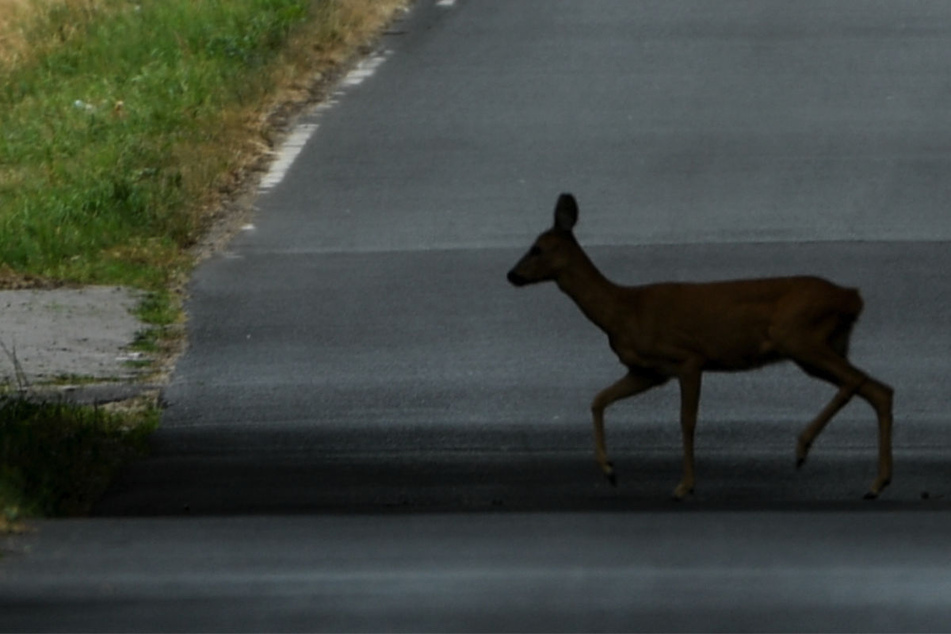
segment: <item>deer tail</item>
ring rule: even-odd
[[[842,310],[843,316],[848,318],[851,323],[854,323],[863,310],[864,304],[858,289],[854,288],[844,289]]]
[[[838,308],[839,316],[838,324],[831,334],[829,341],[834,350],[844,358],[848,356],[851,332],[863,309],[864,303],[857,288],[845,288],[841,294]]]

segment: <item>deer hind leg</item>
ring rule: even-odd
[[[892,476],[892,452],[891,441],[893,417],[892,411],[893,395],[893,389],[889,386],[874,379],[869,378],[860,387],[858,391],[859,396],[866,400],[875,410],[878,418],[879,432],[879,473],[871,488],[865,495],[865,499],[874,499],[890,484]]]
[[[796,459],[796,468],[801,468],[805,462],[812,445],[815,439],[833,417],[849,402],[858,388],[854,383],[840,386],[835,396],[817,416],[803,431],[797,438]],[[815,376],[817,373],[800,365],[807,373]]]
[[[865,497],[869,499],[875,499],[890,482],[892,474],[891,432],[892,424],[892,389],[856,368],[832,349],[793,357],[798,365],[808,374],[830,382],[839,387],[835,396],[798,437],[797,448],[797,467],[801,467],[814,441],[828,423],[849,401],[856,394],[872,406],[878,418],[879,436],[879,473]]]
[[[613,464],[608,457],[606,446],[604,423],[604,411],[611,404],[619,400],[639,394],[666,382],[668,378],[650,373],[632,370],[627,375],[598,394],[592,403],[591,408],[593,419],[595,442],[595,457],[604,475],[614,487],[618,484]]]

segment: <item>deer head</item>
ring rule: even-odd
[[[578,218],[578,205],[573,195],[566,193],[559,196],[554,213],[554,224],[552,228],[538,236],[531,248],[517,263],[507,275],[508,280],[515,286],[519,286],[557,279],[559,275],[572,260],[571,256],[580,249],[572,232]]]

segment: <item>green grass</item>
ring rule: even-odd
[[[39,404],[16,398],[0,398],[0,509],[5,520],[13,521],[21,517],[42,516],[69,516],[85,514],[105,490],[117,469],[130,461],[144,455],[147,449],[147,439],[158,423],[158,411],[150,407],[124,412],[112,412],[105,409],[60,403]]]
[[[182,254],[202,229],[201,212],[217,182],[240,162],[240,144],[232,120],[223,113],[259,104],[273,86],[267,71],[296,27],[308,19],[311,3],[306,0],[177,1],[155,0],[134,3],[114,0],[91,10],[83,5],[61,4],[38,18],[26,37],[35,44],[33,58],[0,70],[0,260],[20,272],[74,282],[119,283],[154,289],[167,283],[169,275],[187,264]]]
[[[53,3],[35,16],[24,33],[30,53],[0,65],[0,262],[23,274],[71,282],[126,284],[148,289],[160,289],[190,264],[186,251],[206,227],[206,213],[238,171],[260,152],[265,134],[261,114],[283,82],[298,81],[293,71],[310,72],[301,61],[301,47],[311,62],[322,54],[332,62],[348,44],[347,34],[359,28],[360,16],[371,19],[373,0],[106,0],[75,2]]]

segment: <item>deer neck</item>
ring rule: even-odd
[[[556,283],[563,292],[572,298],[587,318],[609,335],[614,329],[616,319],[618,314],[619,294],[620,287],[606,278],[579,246],[577,256],[570,266],[556,278]]]

